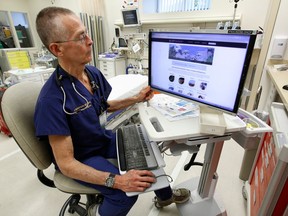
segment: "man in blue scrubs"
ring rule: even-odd
[[[58,59],[59,64],[55,71],[43,86],[37,102],[34,120],[37,136],[41,138],[48,138],[53,152],[55,166],[65,175],[100,191],[105,197],[103,202],[93,214],[106,216],[126,215],[137,200],[137,196],[127,197],[125,192],[139,192],[143,191],[156,181],[152,172],[145,170],[130,170],[125,175],[120,175],[117,167],[110,163],[106,158],[116,158],[115,135],[101,126],[105,119],[105,112],[119,110],[140,102],[146,101],[154,97],[150,87],[143,88],[136,96],[121,100],[106,101],[111,91],[111,87],[100,71],[94,67],[85,65],[91,61],[91,51],[93,43],[80,19],[72,11],[62,8],[50,7],[42,10],[37,16],[36,23],[37,31],[43,43]],[[190,192],[185,189],[172,190],[168,187],[155,192],[156,196],[156,203],[158,207],[163,207],[173,203],[184,203],[190,198]]]

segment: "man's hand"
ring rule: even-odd
[[[108,101],[109,106],[108,108],[108,112],[115,112],[115,111],[123,109],[135,104],[136,103],[144,102],[150,100],[154,95],[153,91],[151,90],[150,86],[146,86],[136,95],[135,96],[124,99]]]
[[[137,96],[137,101],[140,102],[144,102],[150,100],[152,98],[153,98],[154,95],[153,90],[151,90],[150,86],[147,86],[145,87],[141,90]]]
[[[149,188],[155,181],[156,183],[156,179],[154,175],[151,171],[145,170],[131,170],[126,173],[127,174],[122,175],[118,175],[115,177],[115,181],[114,188],[120,189],[121,190],[125,192],[142,192]]]

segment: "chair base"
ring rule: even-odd
[[[87,200],[86,204],[80,202],[81,196],[80,194],[72,194],[67,200],[62,207],[60,212],[59,215],[60,216],[64,216],[66,211],[67,210],[70,214],[74,214],[76,212],[78,215],[83,216],[87,216],[87,211],[92,204],[100,204],[102,203],[104,198],[103,195],[99,194],[87,195],[86,194]]]

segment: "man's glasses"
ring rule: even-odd
[[[75,41],[74,42],[80,41],[81,44],[84,44],[85,43],[87,38],[89,37],[88,32],[84,32],[86,33],[81,34],[79,38],[77,39],[68,40],[64,41],[57,41],[53,43],[63,43]]]

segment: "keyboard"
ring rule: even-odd
[[[133,169],[143,170],[144,169],[150,170],[154,169],[158,167],[157,161],[154,154],[150,143],[148,137],[144,128],[141,124],[130,124],[132,125],[123,126],[117,130],[117,144],[119,159],[119,165],[121,171],[127,171]]]

